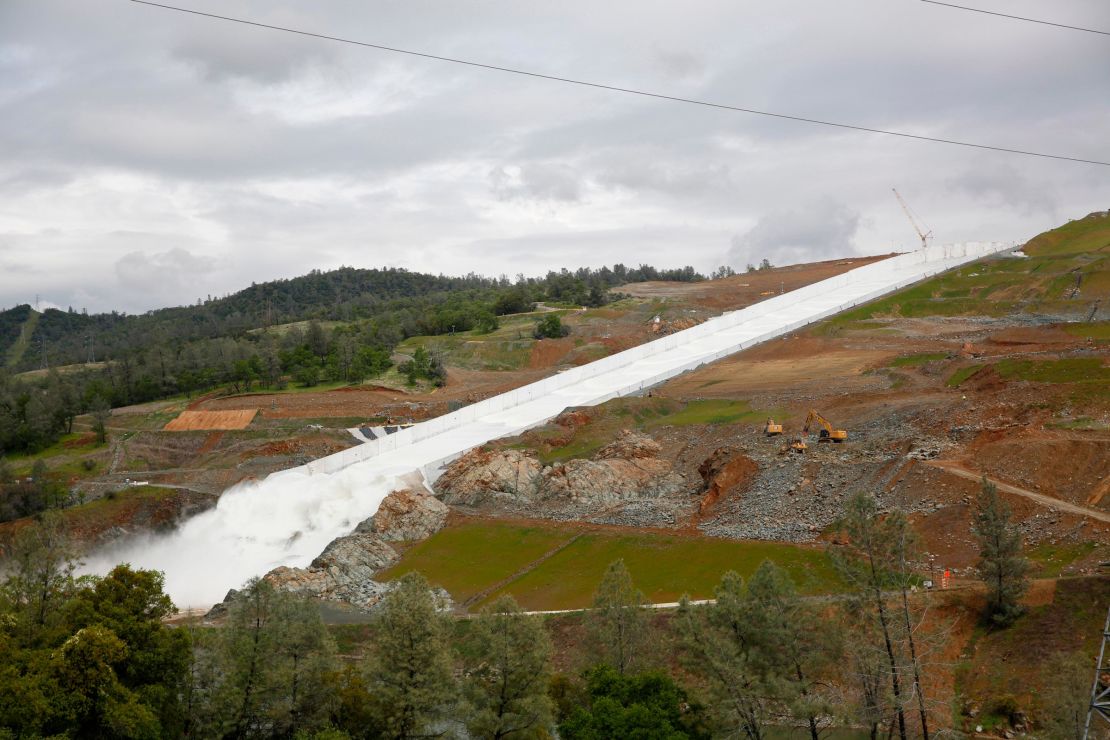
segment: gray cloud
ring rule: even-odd
[[[454,272],[543,272],[556,267],[646,260],[712,269],[729,249],[739,263],[766,257],[776,263],[913,247],[916,239],[889,191],[896,185],[934,228],[937,240],[1021,239],[1110,203],[1110,179],[1098,168],[881,137],[505,75],[206,20],[129,4],[15,0],[0,11],[0,268],[0,308],[41,294],[56,304],[134,311],[342,264]],[[1021,148],[1109,159],[1104,123],[1110,115],[1110,46],[1081,34],[889,0],[847,0],[834,4],[786,0],[770,8],[706,0],[693,12],[672,6],[578,0],[557,4],[483,3],[243,0],[234,15],[335,35],[695,98]],[[1110,26],[1110,7],[1101,0],[1077,0],[1059,9],[1061,23]],[[143,278],[169,270],[190,276],[156,291]],[[1014,0],[1008,13],[1044,14],[1036,0]],[[191,0],[190,8],[230,13],[220,0]]]
[[[698,78],[707,72],[707,67],[703,59],[693,53],[685,51],[656,49],[655,56],[657,63],[662,70],[672,77],[682,80]]]
[[[582,183],[574,168],[564,164],[536,162],[518,166],[500,166],[491,171],[489,176],[492,189],[499,199],[508,200],[518,199],[548,201],[578,201],[581,197]]]
[[[743,234],[733,236],[727,258],[729,264],[740,269],[767,259],[778,265],[817,261],[856,252],[855,238],[861,224],[861,215],[842,204],[828,198],[802,207],[773,212],[763,217],[749,230]]]
[[[1059,206],[1053,186],[1034,181],[1010,164],[999,164],[992,167],[966,171],[948,181],[949,186],[955,190],[965,192],[986,205],[1016,210],[1026,214],[1041,213],[1055,215]]]
[[[292,35],[285,35],[279,41],[265,34],[229,24],[197,24],[172,48],[171,55],[201,72],[209,82],[223,82],[229,79],[245,79],[264,84],[274,84],[290,78],[297,72],[311,65],[326,65],[334,62],[338,54],[335,46]],[[311,18],[285,13],[289,25],[293,26]],[[280,22],[275,18],[272,22],[276,25]]]
[[[181,247],[174,247],[164,251],[134,251],[126,253],[115,262],[114,269],[118,287],[125,295],[158,296],[177,302],[187,303],[200,296],[196,288],[205,276],[213,272],[217,262],[211,258],[195,254]],[[120,234],[120,239],[126,241],[142,241],[158,235],[130,234]]]

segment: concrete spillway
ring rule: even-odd
[[[478,445],[541,424],[568,407],[595,405],[618,396],[636,393],[691,369],[784,334],[959,265],[1015,246],[998,243],[972,243],[934,247],[887,259],[723,315],[695,327],[570,370],[302,466],[234,487],[222,496],[217,507],[190,520],[172,534],[100,553],[90,561],[88,570],[104,572],[118,561],[165,571],[167,590],[181,608],[218,602],[228,590],[279,565],[305,566],[333,539],[346,533],[375,512],[381,500],[396,487],[396,478],[415,469],[428,471]]]

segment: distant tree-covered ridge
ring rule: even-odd
[[[541,278],[492,278],[471,274],[460,277],[437,276],[398,269],[360,269],[345,267],[330,271],[314,271],[301,277],[256,284],[226,297],[199,299],[195,305],[158,309],[137,316],[116,312],[96,314],[48,309],[43,312],[30,338],[32,348],[11,370],[18,371],[37,369],[42,363],[42,344],[45,340],[47,361],[52,366],[82,363],[90,358],[118,360],[124,354],[169,341],[179,344],[196,340],[237,336],[252,329],[313,319],[347,321],[388,317],[404,335],[441,333],[472,328],[482,308],[500,315],[529,309],[531,302],[544,300],[589,305],[603,304],[607,289],[624,283],[651,280],[697,281],[705,278],[691,267],[661,270],[645,264],[631,269],[619,263],[610,268],[553,271]],[[32,310],[25,304],[0,312],[0,357],[6,357]]]
[[[139,315],[82,313],[49,309],[39,315],[25,305],[0,313],[0,355],[9,361],[0,365],[0,453],[43,449],[71,429],[75,415],[173,396],[226,388],[232,392],[248,392],[257,388],[280,389],[290,382],[309,388],[322,381],[355,383],[377,376],[391,367],[394,348],[407,337],[473,330],[487,332],[497,328],[497,316],[530,311],[537,302],[598,306],[609,301],[608,288],[628,282],[659,279],[692,281],[704,279],[690,267],[664,271],[645,265],[632,269],[617,264],[612,268],[553,271],[543,278],[494,279],[471,275],[459,278],[419,274],[401,270],[362,270],[347,268],[253,286],[232,296],[202,301],[193,306],[162,309]],[[441,384],[446,376],[439,357],[416,357],[399,369],[414,383],[419,379]],[[63,373],[54,371],[37,378],[17,378],[16,372],[40,368],[44,360],[51,367],[81,365]],[[279,331],[257,331],[272,326],[290,324]]]

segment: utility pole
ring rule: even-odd
[[[41,340],[42,350],[42,358],[41,369],[48,369],[47,352],[47,344],[44,336]]]
[[[1108,609],[1107,619],[1103,630],[1101,644],[1096,665],[1089,706],[1084,729],[1084,740],[1089,737],[1092,715],[1096,714],[1106,722],[1110,722],[1110,681],[1103,681],[1104,677],[1110,672],[1110,665],[1107,664],[1106,647],[1110,639],[1110,609]]]

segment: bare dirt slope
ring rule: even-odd
[[[718,280],[693,283],[679,283],[656,281],[631,284],[618,287],[614,291],[640,298],[657,299],[677,299],[702,307],[721,311],[738,309],[752,304],[770,295],[791,291],[804,286],[886,258],[892,255],[858,257],[803,264],[756,271]]]

